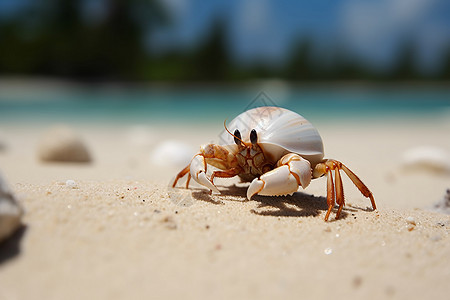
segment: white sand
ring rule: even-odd
[[[197,186],[190,190],[168,190],[167,185],[180,168],[169,163],[166,168],[152,165],[150,152],[158,143],[168,139],[176,139],[195,146],[215,139],[221,128],[221,122],[208,128],[154,128],[155,140],[134,145],[128,136],[129,128],[78,127],[93,154],[94,162],[88,165],[68,164],[43,164],[36,159],[36,143],[42,128],[3,126],[2,131],[7,147],[0,155],[0,168],[25,208],[24,228],[21,235],[7,244],[8,249],[0,249],[0,299],[103,299],[170,298],[197,299],[201,298],[238,299],[268,298],[293,299],[343,298],[360,299],[430,299],[447,298],[450,291],[450,216],[427,210],[450,188],[450,176],[422,171],[408,172],[401,169],[399,161],[403,152],[419,144],[436,146],[450,150],[449,123],[436,121],[432,124],[412,121],[407,123],[351,124],[316,124],[324,140],[327,157],[339,159],[355,171],[373,192],[379,211],[371,212],[370,204],[346,178],[344,184],[347,205],[339,221],[323,222],[326,206],[326,179],[314,180],[309,188],[290,197],[257,197],[251,201],[244,201],[245,185],[234,186],[235,181],[220,180],[222,195],[211,197]],[[66,180],[75,180],[76,188],[66,185]],[[16,241],[21,252],[10,251]]]

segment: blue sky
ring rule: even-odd
[[[430,72],[439,68],[444,52],[450,48],[450,0],[316,0],[312,1],[300,0],[165,0],[160,1],[172,17],[171,26],[159,30],[151,39],[151,43],[153,51],[164,51],[168,49],[191,48],[207,35],[214,20],[219,17],[225,21],[230,50],[235,59],[243,63],[249,63],[258,60],[275,63],[283,62],[287,58],[289,47],[303,37],[310,37],[316,44],[314,51],[320,59],[325,60],[334,54],[337,47],[343,48],[355,57],[373,66],[383,68],[389,67],[395,59],[399,46],[407,40],[413,42],[418,52],[418,64],[421,69]],[[33,0],[0,0],[0,17],[4,17],[20,9],[21,5]],[[91,3],[96,2],[100,3],[104,0],[82,0]]]
[[[189,47],[207,34],[211,24],[215,18],[222,18],[226,23],[231,49],[238,59],[245,61],[255,59],[266,58],[270,60],[281,61],[286,54],[286,50],[299,37],[307,35],[313,37],[320,43],[334,38],[334,32],[338,2],[331,0],[316,0],[315,2],[301,1],[238,0],[212,0],[208,1],[196,0],[168,0],[164,2],[169,11],[174,11],[174,26],[160,31],[156,39],[157,45],[161,48],[169,47],[173,45]]]
[[[159,31],[155,44],[161,49],[168,47],[189,47],[206,34],[212,21],[219,16],[226,20],[231,49],[237,59],[247,62],[257,59],[279,62],[285,60],[289,46],[303,37],[308,37],[314,40],[317,45],[318,56],[326,59],[327,55],[332,55],[336,47],[343,47],[357,58],[362,60],[373,66],[383,68],[390,66],[395,59],[400,46],[407,40],[412,41],[417,48],[418,54],[418,65],[423,70],[433,71],[439,68],[443,54],[450,46],[450,1],[446,0],[317,0],[313,1],[293,0],[165,0],[165,7],[174,14],[174,27]]]

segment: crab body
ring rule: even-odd
[[[344,204],[344,199],[340,169],[345,172],[364,195],[372,200],[372,208],[377,209],[371,192],[357,176],[339,161],[324,158],[323,144],[319,133],[308,120],[296,113],[286,109],[277,107],[258,107],[244,112],[231,121],[220,136],[221,144],[208,144],[200,147],[199,153],[195,155],[190,164],[178,174],[173,184],[175,188],[178,179],[188,174],[187,188],[191,177],[197,182],[213,191],[221,193],[213,183],[215,177],[230,177],[239,176],[242,180],[251,182],[246,194],[249,200],[255,194],[271,196],[277,196],[291,194],[297,191],[300,186],[304,189],[308,186],[312,179],[327,175],[327,196],[328,210],[324,220],[327,220],[332,209],[337,201],[339,208],[335,217],[338,218]],[[209,179],[206,174],[208,164],[220,170],[213,172]],[[333,170],[336,176],[334,182],[332,174]]]
[[[257,143],[253,148],[245,147],[241,147],[226,130],[220,136],[221,145],[222,145],[237,156],[239,165],[244,168],[244,172],[239,176],[242,178],[251,178],[250,174],[252,175],[259,176],[265,173],[261,167],[268,166],[273,168],[280,159],[285,155],[289,153],[295,153],[307,160],[314,166],[323,159],[323,144],[319,133],[308,120],[296,113],[286,109],[277,107],[260,107],[243,112],[239,115],[228,124],[228,128],[239,131],[241,139],[245,145],[252,145],[251,140],[251,133],[253,129],[257,134]],[[247,165],[256,164],[258,172],[247,172]],[[248,158],[254,158],[252,161]]]

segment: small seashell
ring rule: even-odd
[[[407,223],[412,225],[416,225],[416,223],[415,219],[411,216],[410,216],[406,218],[406,221]]]
[[[441,148],[432,146],[420,146],[407,150],[402,156],[402,164],[405,169],[411,170],[413,169],[423,171],[428,171],[438,173],[446,173],[450,174],[450,153]]]
[[[166,140],[156,146],[151,155],[150,159],[153,164],[161,166],[165,166],[170,165],[176,167],[185,167],[191,160],[195,153],[194,149],[189,145],[185,143],[179,141],[173,140]]]
[[[70,179],[66,181],[65,185],[70,188],[75,189],[79,188],[78,187],[77,183],[73,180],[70,180]]]

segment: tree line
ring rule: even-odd
[[[423,73],[417,68],[415,48],[413,42],[406,42],[401,49],[393,66],[389,69],[380,71],[352,58],[350,54],[337,50],[333,57],[325,62],[314,54],[314,43],[312,39],[302,38],[290,49],[289,54],[284,63],[274,66],[262,62],[243,65],[234,60],[228,49],[225,21],[218,20],[214,23],[208,35],[191,49],[178,49],[156,54],[149,50],[143,38],[150,36],[161,26],[170,26],[170,17],[158,1],[138,0],[107,0],[103,13],[92,19],[86,18],[77,0],[49,0],[36,4],[34,0],[13,17],[0,21],[0,75],[54,76],[77,80],[95,81],[100,80],[140,81],[153,80],[178,81],[228,81],[261,78],[279,78],[296,81],[369,80],[450,80],[450,46],[440,69],[432,74]]]

